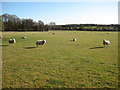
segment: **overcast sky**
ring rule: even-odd
[[[10,14],[14,14],[21,18],[30,18],[34,20],[35,21],[41,20],[46,24],[48,24],[50,22],[54,22],[58,25],[69,24],[118,24],[118,4],[117,0],[110,0],[109,2],[106,0],[103,1],[101,0],[103,2],[93,2],[96,0],[94,0],[90,2],[86,2],[89,0],[84,0],[84,3],[83,1],[79,2],[74,2],[71,0],[72,1],[62,2],[48,2],[45,0],[47,2],[43,2],[40,0],[41,2],[34,0],[34,2],[29,1],[27,0],[23,0],[27,2],[16,2],[13,0],[11,0],[13,2],[7,2],[10,0],[5,0],[3,1],[2,2],[2,14],[6,13]]]

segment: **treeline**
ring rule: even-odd
[[[0,21],[2,24],[2,31],[48,31],[49,27],[48,25],[44,25],[44,24],[40,19],[38,22],[34,21],[31,19],[21,19],[15,15],[5,14],[4,14],[0,16]]]
[[[71,30],[84,31],[120,31],[120,25],[117,24],[105,25],[91,24],[71,24],[67,25],[57,25],[53,27],[52,26],[52,30]]]
[[[2,28],[1,26],[2,31],[42,31],[57,30],[70,30],[85,31],[120,31],[120,25],[118,24],[105,25],[91,24],[76,24],[60,25],[56,25],[55,22],[50,22],[50,23],[45,25],[43,21],[39,20],[37,21],[39,22],[34,21],[31,19],[21,19],[15,15],[5,14],[4,14],[0,16],[0,23],[2,24]]]

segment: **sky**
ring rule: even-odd
[[[5,1],[7,2],[2,2],[2,14],[7,13],[13,15],[13,14],[18,16],[18,17],[22,19],[22,18],[26,19],[30,18],[34,20],[35,21],[41,20],[42,21],[46,24],[51,23],[49,22],[54,22],[58,25],[71,24],[118,24],[118,2],[86,2],[88,1],[84,2],[11,2]]]

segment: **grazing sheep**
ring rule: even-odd
[[[103,43],[104,47],[106,44],[107,46],[110,45],[110,41],[108,40],[103,39]]]
[[[0,36],[0,39],[4,38],[2,37],[4,36]]]
[[[45,45],[46,41],[47,40],[37,40],[36,44],[38,48],[38,45]]]
[[[70,40],[72,41],[76,41],[76,39],[74,38],[72,39]]]
[[[25,35],[24,37],[23,35],[22,39],[26,39]]]
[[[9,44],[13,44],[17,42],[16,41],[14,38],[9,40]]]

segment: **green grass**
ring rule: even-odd
[[[106,87],[113,88],[117,87],[118,83],[118,33],[116,32],[109,32],[109,34],[106,33],[108,32],[92,32],[72,31],[51,31],[47,32],[3,32],[2,49],[2,58],[3,62],[2,67],[2,77],[3,83],[2,81],[3,88],[57,88],[101,88]],[[43,39],[47,40],[47,42],[45,46],[39,46],[37,49],[35,44],[37,40],[41,40],[39,39]],[[102,39],[107,39],[111,41],[111,46],[106,47],[102,48],[103,47],[102,43]],[[8,40],[13,37],[15,38],[17,43],[13,46],[8,44]],[[69,40],[73,38],[76,38],[77,40],[76,42],[72,42]],[[27,37],[27,39],[21,39],[22,35]],[[52,32],[56,33],[54,34],[56,35],[52,35]]]

